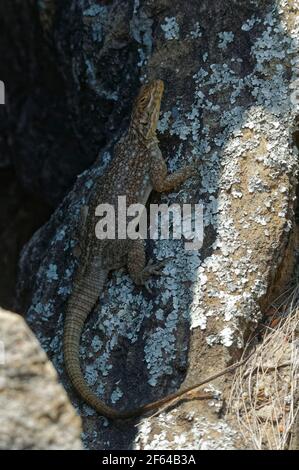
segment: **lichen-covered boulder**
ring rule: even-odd
[[[80,438],[81,428],[81,420],[76,414],[63,388],[58,382],[57,374],[30,330],[20,316],[4,310],[0,309],[0,446],[0,450],[53,450],[82,449],[82,443]]]
[[[142,80],[157,78],[164,79],[166,88],[159,127],[160,147],[172,170],[192,160],[198,161],[198,176],[185,183],[176,194],[153,196],[151,201],[204,203],[204,243],[200,252],[185,251],[183,240],[162,240],[148,243],[148,253],[159,259],[173,255],[164,270],[165,276],[152,281],[152,294],[136,288],[125,271],[113,273],[86,325],[80,355],[87,382],[100,397],[112,406],[127,408],[161,397],[183,385],[191,385],[220,370],[238,358],[249,335],[256,327],[265,306],[282,288],[292,269],[294,242],[293,230],[297,164],[297,153],[292,136],[298,106],[294,92],[298,71],[296,64],[298,29],[298,3],[284,0],[238,1],[204,0],[200,2],[143,0],[127,2],[89,2],[68,2],[59,8],[60,22],[47,21],[47,34],[57,45],[70,44],[63,51],[69,90],[70,107],[75,106],[81,119],[93,107],[95,114],[99,108],[99,102],[83,91],[92,88],[100,96],[107,96],[106,80],[114,60],[126,69],[127,54],[120,55],[119,31],[126,31],[138,53],[133,56],[135,61],[134,78],[124,74],[122,79],[131,99],[133,92],[128,83],[137,87],[136,75]],[[207,402],[194,400],[177,404],[175,408],[136,422],[114,425],[98,415],[75,395],[64,372],[61,346],[65,303],[71,290],[73,273],[76,263],[73,251],[80,208],[85,203],[97,177],[111,158],[113,142],[119,135],[115,127],[93,166],[81,176],[48,223],[33,236],[21,255],[18,291],[18,308],[26,311],[27,320],[52,360],[84,421],[84,438],[87,448],[166,448],[170,449],[245,448],[233,425],[221,418],[222,400],[228,393],[232,375],[217,378],[210,386],[220,398]],[[110,90],[116,115],[118,107],[123,111],[124,96],[116,89]],[[84,34],[89,46],[76,47],[78,34]],[[76,20],[77,28],[63,28],[67,17]],[[98,59],[108,51],[110,60],[102,66]],[[77,73],[84,58],[87,67],[84,74]],[[102,123],[94,120],[95,129]]]

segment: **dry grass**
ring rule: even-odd
[[[299,369],[299,285],[290,294],[287,304],[284,297],[284,314],[281,320],[275,328],[267,328],[262,340],[258,345],[255,352],[245,365],[237,370],[234,378],[228,408],[228,413],[236,418],[241,432],[249,448],[259,450],[263,449],[280,450],[287,449],[290,441],[291,433],[299,411],[299,393],[298,389]]]

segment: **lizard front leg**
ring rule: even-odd
[[[166,192],[171,190],[175,188],[191,176],[196,173],[196,167],[193,165],[189,165],[182,168],[171,174],[168,174],[167,167],[164,159],[158,145],[151,149],[151,157],[150,176],[153,189],[159,192]]]
[[[127,264],[130,276],[136,285],[145,285],[147,288],[146,283],[152,275],[161,275],[161,270],[165,265],[165,260],[155,264],[150,260],[147,265],[146,263],[145,247],[143,239],[132,240],[132,245],[128,253],[128,260]]]

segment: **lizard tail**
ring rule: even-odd
[[[112,419],[117,419],[133,417],[141,414],[143,410],[139,409],[126,412],[118,411],[108,406],[94,394],[87,384],[83,375],[80,365],[80,359],[79,352],[81,335],[83,330],[85,321],[97,302],[99,295],[107,277],[107,273],[98,269],[97,272],[91,272],[75,286],[67,305],[64,329],[63,347],[65,368],[72,384],[80,396],[91,406],[102,415]]]
[[[184,393],[194,388],[192,387],[183,391],[179,391],[165,397],[154,402],[149,403],[137,408],[126,411],[120,411],[108,406],[94,394],[87,384],[83,375],[80,365],[80,359],[79,352],[81,335],[83,330],[85,321],[99,298],[99,294],[105,282],[107,275],[106,271],[100,273],[95,270],[92,274],[83,279],[75,286],[72,294],[68,302],[66,313],[63,344],[65,368],[72,384],[80,396],[101,415],[111,419],[126,419],[139,416],[149,411],[155,410],[172,399],[179,397]]]
[[[79,353],[81,336],[85,322],[89,314],[92,310],[96,303],[107,276],[107,272],[97,273],[89,273],[89,275],[79,281],[75,286],[67,305],[64,329],[63,347],[65,368],[72,384],[78,393],[87,403],[93,407],[100,413],[110,418],[115,417],[115,411],[111,408],[105,405],[90,389],[85,381],[80,365],[80,357]]]

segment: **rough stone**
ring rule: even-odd
[[[62,386],[58,383],[57,374],[34,336],[20,316],[1,309],[0,316],[0,450],[54,450],[81,449],[82,445],[80,437],[81,429],[81,420],[72,407]]]

